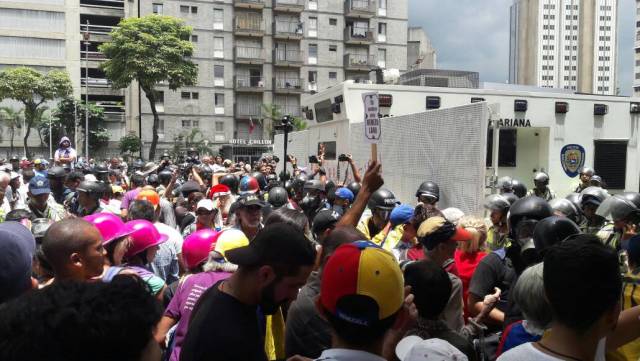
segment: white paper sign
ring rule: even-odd
[[[369,143],[379,143],[381,136],[381,127],[379,113],[379,107],[378,94],[372,92],[362,94],[364,109],[364,129],[365,141]]]

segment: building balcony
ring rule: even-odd
[[[237,92],[241,92],[260,93],[266,90],[265,78],[262,76],[235,76],[234,79],[234,88]]]
[[[234,59],[236,63],[245,64],[263,64],[265,60],[265,53],[263,48],[257,47],[245,47],[239,46],[234,48]]]
[[[234,0],[233,3],[234,3],[234,7],[238,8],[253,9],[263,9],[265,5],[265,1],[263,0]]]
[[[348,44],[355,45],[367,45],[371,44],[374,40],[374,36],[375,32],[374,29],[365,29],[348,27],[344,29],[344,42]]]
[[[111,86],[111,81],[105,78],[95,78],[89,77],[88,79],[82,76],[81,81],[81,85],[84,86],[88,84],[89,87],[98,87],[102,88]]]
[[[87,24],[81,24],[80,27],[80,31],[85,33],[88,29],[89,34],[94,35],[92,34],[108,35],[115,28],[117,27],[114,26],[98,25],[89,25],[87,28]]]
[[[301,115],[301,111],[300,106],[294,105],[285,105],[275,104],[280,111],[280,113],[284,115],[288,115],[298,117],[302,116]]]
[[[344,16],[354,18],[371,18],[375,16],[376,12],[375,2],[372,0],[345,0]]]
[[[304,63],[304,55],[303,51],[299,50],[289,50],[275,49],[273,55],[273,62],[275,66],[286,67],[301,67]]]
[[[123,9],[124,7],[124,0],[80,0],[80,5],[87,6],[91,6],[106,7]]]
[[[301,13],[305,8],[305,0],[274,0],[272,5],[274,11],[282,12],[297,13]]]
[[[304,35],[303,24],[299,21],[280,21],[276,20],[273,25],[273,37],[277,39],[290,40],[301,40]]]
[[[273,89],[275,93],[282,94],[300,94],[305,92],[304,82],[304,78],[273,78]]]
[[[238,99],[234,106],[234,117],[237,119],[245,119],[254,118],[258,119],[262,117],[262,100],[258,101],[257,99]]]
[[[105,123],[106,122],[117,122],[124,123],[125,121],[125,113],[123,112],[110,112],[105,111],[104,113],[103,111]]]
[[[352,71],[369,71],[377,66],[377,63],[375,57],[371,55],[361,54],[344,54],[344,69]]]
[[[234,19],[234,35],[240,36],[263,37],[265,33],[263,20],[261,16],[236,16]]]
[[[102,61],[107,60],[106,56],[102,53],[98,51],[91,51],[81,50],[80,53],[80,60],[83,61],[88,59],[90,61]]]

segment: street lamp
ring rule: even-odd
[[[52,142],[52,117],[50,112],[49,115],[49,147],[50,159],[53,159]]]
[[[274,126],[274,129],[281,130],[284,132],[284,144],[283,148],[284,152],[283,160],[283,171],[281,176],[281,180],[283,183],[287,181],[286,175],[287,155],[288,137],[288,133],[293,130],[293,119],[288,115],[284,115],[281,120],[281,125]]]
[[[87,18],[86,22],[85,33],[83,34],[85,49],[85,112],[85,135],[84,139],[85,143],[85,157],[88,161],[89,157],[89,112],[88,89],[89,77],[88,72],[89,50],[90,41],[89,25],[89,21]]]

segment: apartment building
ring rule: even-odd
[[[374,67],[406,69],[407,48],[407,0],[214,0],[197,1],[155,0],[140,3],[141,16],[153,13],[181,17],[193,30],[192,40],[196,49],[192,58],[199,66],[198,84],[173,91],[160,85],[161,135],[159,149],[173,147],[175,136],[187,133],[196,128],[203,132],[212,150],[224,148],[226,156],[245,159],[263,151],[264,144],[258,140],[269,139],[271,124],[263,116],[263,104],[274,104],[285,114],[301,116],[301,98],[339,83],[346,79],[369,80]],[[146,144],[150,142],[153,117],[146,101],[141,101],[142,136]]]
[[[510,83],[575,90],[580,92],[611,95],[616,94],[617,90],[616,76],[617,72],[617,0],[515,0],[511,8],[509,76]]]
[[[636,0],[636,23],[634,43],[635,54],[634,56],[635,62],[634,71],[635,75],[633,84],[634,96],[640,96],[640,0]]]
[[[407,52],[407,70],[430,69],[435,69],[437,58],[436,51],[423,28],[419,27],[408,27]]]

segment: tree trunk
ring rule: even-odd
[[[15,129],[15,125],[14,125],[10,127],[10,151],[12,156],[13,156],[14,150],[14,143]]]
[[[153,119],[152,136],[152,141],[150,146],[148,160],[152,162],[155,158],[155,154],[159,136],[158,137],[159,117],[156,109],[154,89],[144,89],[147,99],[149,100],[154,120]],[[140,117],[140,121],[142,121],[142,117]],[[142,134],[139,135],[142,137]]]
[[[30,134],[33,123],[35,119],[37,108],[34,104],[25,104],[25,115],[24,113],[25,119],[25,134],[23,138],[24,153],[27,158],[31,158],[27,141]]]

